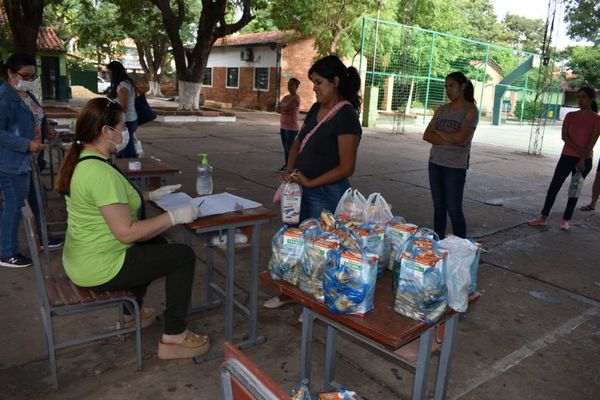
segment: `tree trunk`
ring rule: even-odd
[[[42,20],[44,5],[44,0],[4,0],[4,6],[11,29],[14,42],[14,51],[35,55],[37,50],[37,41],[39,29]]]
[[[205,69],[212,46],[217,39],[238,31],[252,20],[251,9],[254,0],[240,0],[243,7],[241,16],[236,23],[227,23],[226,18],[229,0],[202,0],[202,10],[197,24],[198,28],[195,46],[191,52],[184,48],[180,33],[182,24],[185,19],[185,0],[150,0],[160,9],[163,19],[163,24],[170,40],[176,67],[179,91],[180,110],[199,109],[201,85]],[[173,5],[177,6],[175,11]]]
[[[201,82],[192,82],[179,80],[179,110],[198,110],[200,107],[200,102]]]
[[[155,97],[166,97],[162,94],[160,86],[160,83],[157,78],[156,80],[153,80],[149,81],[149,89],[148,94]]]

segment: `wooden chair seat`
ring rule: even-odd
[[[48,300],[51,307],[54,308],[78,304],[85,304],[108,299],[117,299],[125,297],[136,298],[131,293],[122,290],[116,291],[99,291],[77,286],[65,275],[61,274],[53,276],[46,276],[45,281],[48,294]]]

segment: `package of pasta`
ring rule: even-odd
[[[435,240],[414,237],[409,240],[406,250],[401,254],[401,266],[398,283],[395,293],[394,310],[399,313],[410,318],[430,324],[434,323],[447,311],[447,289],[445,277],[445,266],[447,254],[440,250]]]
[[[301,264],[300,273],[298,280],[298,288],[302,291],[321,303],[324,303],[323,286],[323,276],[324,272],[328,267],[332,255],[334,251],[339,249],[341,244],[341,239],[336,234],[330,233],[326,233],[313,240],[306,241],[305,245],[305,249]]]
[[[274,236],[272,240],[272,254],[268,265],[268,269],[272,278],[276,280],[283,280],[288,282],[293,285],[297,284],[300,268],[300,264],[304,253],[305,243],[303,235],[303,231],[297,228],[290,228],[284,225]]]
[[[382,226],[372,223],[367,224],[364,224],[352,230],[351,235],[355,240],[360,250],[368,248],[378,256],[378,269],[377,276],[382,277],[387,266],[384,259],[384,229]]]
[[[337,226],[338,222],[336,218],[330,211],[323,209],[320,214],[320,225],[322,230],[328,232],[333,230],[337,228]]]
[[[335,216],[346,221],[358,221],[362,224],[366,203],[366,199],[357,189],[348,188],[339,201],[335,211]]]
[[[409,238],[416,232],[418,228],[416,225],[409,223],[402,217],[396,216],[386,224],[385,228],[384,245],[384,258],[383,262],[387,262],[388,269],[393,270],[394,262],[397,256],[401,255]]]
[[[377,274],[377,266],[378,256],[368,248],[361,252],[348,250],[334,252],[331,258],[332,267],[325,271],[323,283],[325,302],[331,312],[339,314],[351,314],[362,315],[368,312],[373,308],[373,304]]]
[[[303,221],[298,227],[302,232],[303,236],[305,240],[312,240],[322,234],[322,229],[318,219],[310,218]]]

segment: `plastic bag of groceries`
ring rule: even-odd
[[[478,280],[477,275],[480,261],[480,257],[483,250],[480,243],[475,243],[478,248],[476,255],[470,267],[470,273],[471,283],[469,287],[469,295],[475,292],[477,288],[477,282]]]
[[[377,276],[377,264],[378,256],[367,248],[362,251],[346,250],[334,252],[331,259],[332,267],[325,271],[323,285],[325,302],[331,312],[339,314],[365,314],[373,308],[374,295]]]
[[[400,276],[395,294],[394,310],[404,316],[430,324],[435,323],[445,312],[447,308],[447,288],[445,278],[445,267],[447,254],[441,250],[435,241],[428,238],[417,238],[413,237],[409,241],[402,257]]]
[[[433,230],[424,227],[420,228],[416,227],[416,225],[407,223],[403,224],[400,223],[395,226],[399,233],[404,230],[403,235],[406,239],[398,240],[397,242],[399,246],[391,257],[390,260],[390,264],[392,272],[392,289],[395,294],[397,288],[402,266],[402,256],[408,245],[412,243],[411,239],[427,239],[433,242],[437,242],[439,239],[438,235]],[[407,235],[411,232],[410,236]]]
[[[384,259],[383,261],[388,263],[387,265],[389,270],[393,270],[394,261],[397,256],[401,255],[409,238],[417,231],[418,226],[407,222],[403,217],[397,216],[391,219],[385,226],[384,245]]]
[[[366,199],[357,189],[348,188],[339,201],[335,211],[335,216],[344,220],[353,220],[363,222],[364,211],[366,206]]]
[[[302,230],[297,228],[290,228],[285,224],[274,236],[272,240],[272,254],[268,265],[268,269],[272,278],[276,280],[283,280],[288,282],[293,285],[297,284],[300,268],[300,263],[304,253],[305,243]]]
[[[365,223],[349,232],[356,243],[357,247],[361,250],[367,248],[374,252],[378,257],[378,270],[377,274],[378,278],[383,276],[384,273],[387,266],[383,259],[384,255],[384,229],[382,226],[372,223]]]
[[[448,306],[458,312],[462,312],[466,311],[468,306],[469,290],[471,283],[471,267],[477,255],[479,249],[477,245],[468,239],[464,239],[451,235],[437,243],[441,248],[448,253],[445,272],[448,291]]]
[[[309,387],[309,380],[305,377],[292,392],[291,400],[312,400]]]
[[[324,272],[329,266],[330,259],[334,251],[339,249],[341,244],[341,240],[339,236],[333,233],[325,233],[311,240],[305,241],[305,249],[301,264],[300,274],[298,280],[298,288],[303,292],[322,303],[324,302],[323,287],[323,276]]]
[[[363,221],[370,223],[374,223],[384,225],[391,220],[393,216],[390,205],[386,201],[380,193],[372,193],[367,199],[365,209],[363,215]]]
[[[281,212],[282,222],[285,224],[297,224],[300,220],[300,212],[302,196],[302,189],[300,185],[294,182],[285,182],[281,184]]]

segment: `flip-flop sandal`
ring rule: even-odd
[[[176,359],[191,358],[206,354],[210,347],[210,339],[208,335],[199,335],[192,332],[188,332],[187,336],[181,344],[170,344],[159,342],[158,349],[158,358],[167,360],[170,359]]]
[[[579,209],[582,211],[593,211],[596,209],[590,205],[587,205],[582,207]]]
[[[294,300],[290,298],[283,300],[281,300],[279,296],[275,296],[264,303],[264,307],[268,309],[276,309],[281,307],[287,304],[294,302]]]

